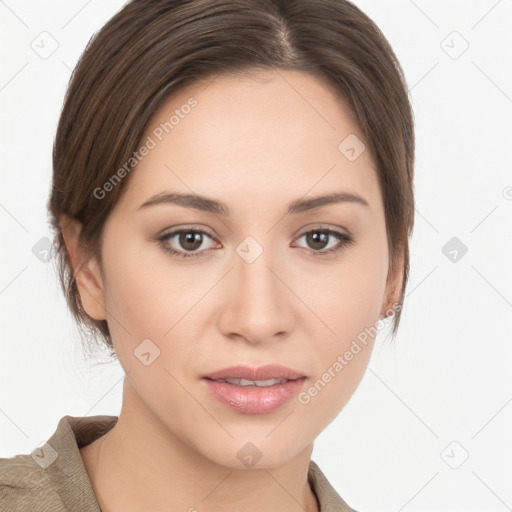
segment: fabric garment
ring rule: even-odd
[[[56,430],[47,442],[38,447],[30,454],[22,454],[7,458],[0,458],[0,512],[30,511],[45,512],[101,512],[79,449],[89,444],[107,432],[116,424],[118,417],[103,415],[80,417],[66,415],[60,419]],[[308,477],[311,487],[319,502],[321,512],[355,512],[337,493],[315,462],[311,460],[308,471]]]

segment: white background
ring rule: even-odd
[[[416,187],[416,223],[411,245],[411,274],[399,334],[393,346],[381,333],[362,384],[337,419],[316,440],[313,457],[343,498],[360,511],[512,511],[512,270],[512,1],[359,0],[354,2],[376,22],[391,43],[405,71],[415,115],[417,144]],[[3,247],[0,280],[1,341],[0,346],[0,456],[29,453],[53,433],[61,416],[119,415],[123,373],[118,363],[107,365],[83,358],[80,340],[67,309],[52,264],[40,262],[31,249],[42,237],[50,237],[46,209],[51,177],[51,147],[70,72],[90,38],[122,5],[123,1],[8,1],[0,3],[1,64],[0,69],[1,153],[0,227]],[[468,246],[468,252],[456,264],[446,257],[441,248],[454,236]],[[58,42],[57,50],[44,60],[32,48],[44,30]],[[450,468],[466,453],[470,456],[458,469]],[[457,31],[470,45],[462,55],[463,40],[452,32]]]

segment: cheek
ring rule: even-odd
[[[338,415],[355,391],[364,375],[373,349],[376,321],[378,319],[381,287],[376,274],[365,267],[367,272],[340,272],[341,277],[330,281],[323,289],[325,293],[316,295],[317,300],[312,307],[321,319],[331,330],[327,330],[323,324],[312,317],[311,322],[315,322],[312,337],[315,341],[313,351],[316,362],[314,375],[300,402],[307,409],[309,404],[325,425]]]
[[[128,332],[150,337],[150,334],[161,336],[163,332],[171,327],[172,315],[167,301],[162,301],[164,289],[166,291],[165,282],[160,279],[156,279],[156,272],[145,266],[132,265],[126,266],[124,261],[118,260],[117,264],[110,269],[106,300],[108,311],[113,318],[113,323],[120,323]],[[169,296],[169,288],[165,296]],[[166,329],[165,324],[170,324]]]
[[[348,254],[341,264],[326,273],[325,268],[303,282],[305,287],[315,292],[309,295],[309,306],[323,322],[311,317],[310,323],[316,359],[315,374],[310,387],[306,391],[302,404],[316,404],[320,415],[326,419],[333,419],[348,401],[359,384],[365,372],[372,352],[385,285],[387,273],[387,258],[381,258],[380,254],[385,254],[385,248],[374,244]]]
[[[142,340],[150,339],[156,348],[151,343],[145,342],[149,352],[155,351],[158,356],[150,368],[162,366],[172,373],[182,365],[186,365],[196,357],[197,347],[191,341],[196,338],[195,320],[203,304],[202,300],[218,279],[212,271],[198,275],[192,271],[185,272],[183,267],[172,262],[165,252],[146,241],[130,240],[129,236],[124,236],[123,251],[115,239],[105,248],[104,265],[107,276],[106,299],[109,326],[116,351],[119,359],[126,371],[132,368],[136,369],[140,363],[134,356],[143,349]]]
[[[180,268],[172,264],[168,255],[154,243],[150,243],[139,234],[126,234],[116,237],[112,236],[104,252],[104,264],[107,275],[107,287],[106,300],[107,310],[113,318],[113,323],[120,322],[127,331],[146,337],[154,336],[160,338],[176,323],[184,308],[195,296],[193,287]],[[123,244],[119,243],[122,238]]]
[[[367,251],[355,251],[346,257],[339,265],[313,269],[311,267],[298,278],[296,284],[306,302],[322,322],[316,321],[318,332],[322,331],[326,339],[333,341],[329,346],[341,347],[355,337],[368,326],[373,325],[379,316],[384,292],[387,272],[385,266],[386,262],[377,257],[378,251],[373,247]]]

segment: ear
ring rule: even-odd
[[[59,223],[72,267],[73,275],[75,278],[80,297],[81,303],[86,313],[95,320],[106,320],[106,313],[104,297],[104,285],[101,274],[99,264],[96,257],[91,257],[90,255],[80,243],[79,238],[82,227],[81,222],[64,214],[59,217]]]
[[[381,311],[381,318],[385,318],[393,315],[395,313],[389,314],[391,309],[393,311],[393,306],[398,303],[403,282],[404,260],[404,254],[403,249],[399,248],[399,252],[396,258],[395,263],[389,270],[386,285]]]

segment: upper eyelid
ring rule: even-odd
[[[347,235],[351,232],[349,230],[343,227],[339,226],[333,226],[332,224],[323,222],[310,222],[305,226],[303,233],[308,232],[314,230],[328,230],[335,231],[342,230],[347,231]],[[210,233],[211,229],[205,225],[197,224],[191,223],[193,224],[185,224],[181,226],[177,226],[172,228],[167,228],[163,229],[161,233],[166,233],[167,229],[171,229],[167,233],[172,233],[176,231],[190,230],[191,231],[203,231],[209,234],[213,237],[216,236]]]

